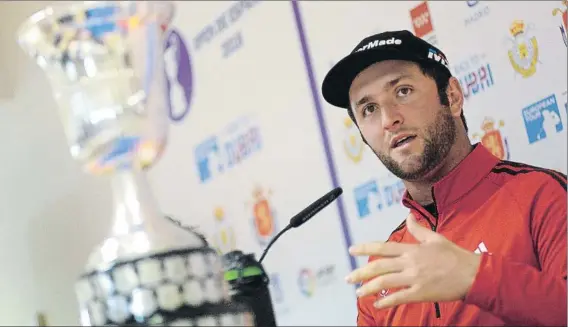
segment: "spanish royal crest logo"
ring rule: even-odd
[[[481,133],[477,133],[473,134],[473,140],[480,140],[483,146],[485,146],[490,152],[501,160],[508,160],[510,156],[508,142],[506,137],[504,137],[499,128],[502,128],[504,125],[504,120],[499,120],[497,128],[495,125],[495,119],[486,116],[480,128],[484,131]]]
[[[561,19],[559,28],[564,42],[567,47],[568,47],[568,43],[567,28],[568,25],[567,20],[567,16],[568,0],[562,0],[562,5],[564,6],[564,10],[557,8],[554,9],[552,13],[554,17],[555,16],[560,15]]]
[[[350,117],[344,117],[344,125],[346,129],[346,134],[344,138],[343,143],[344,150],[346,154],[352,161],[356,163],[360,162],[363,156],[364,150],[364,145],[362,141],[360,133],[357,127],[353,122]]]
[[[275,218],[275,211],[269,201],[272,193],[270,190],[266,190],[257,186],[253,192],[253,202],[252,206],[253,214],[253,224],[259,244],[263,246],[267,245],[268,243],[277,232],[277,222]]]
[[[213,246],[220,254],[224,254],[232,251],[236,249],[236,239],[234,230],[232,224],[228,220],[225,215],[223,208],[219,207],[214,208],[215,227],[215,231],[213,239]]]
[[[513,38],[510,40],[513,44],[511,48],[509,49],[508,54],[510,62],[515,71],[517,72],[525,78],[530,77],[535,74],[539,57],[539,51],[536,37],[532,36],[528,32],[524,20],[516,20],[511,24],[509,32]]]

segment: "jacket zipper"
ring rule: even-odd
[[[438,302],[434,302],[434,306],[435,310],[436,318],[441,318],[441,316],[440,307]],[[435,233],[436,229],[436,225],[432,225],[432,229]]]
[[[433,187],[431,191],[432,195],[433,202],[435,205],[436,216],[435,219],[435,225],[432,225],[432,229],[435,233],[437,228],[439,215],[437,208],[434,191]],[[438,302],[436,302],[434,303],[436,318],[441,318],[441,316],[440,307]]]
[[[411,205],[414,209],[422,214],[430,226],[432,230],[432,231],[436,231],[436,228],[437,226],[431,222],[425,214],[411,203]],[[434,306],[436,318],[441,318],[441,316],[440,307],[438,302],[434,302]],[[432,196],[435,204],[435,202],[434,193],[432,190]],[[436,224],[437,222],[437,217],[436,219]]]

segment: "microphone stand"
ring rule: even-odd
[[[297,228],[305,223],[342,194],[342,188],[337,187],[320,198],[291,218],[289,224],[272,238],[264,250],[259,260],[255,259],[254,254],[245,254],[241,251],[237,250],[224,254],[222,258],[223,262],[224,278],[229,284],[231,293],[231,297],[234,302],[248,305],[254,314],[255,327],[277,327],[275,314],[268,285],[270,281],[266,272],[261,264],[272,245],[286,232],[292,228]],[[177,224],[182,228],[194,231],[194,228],[189,228],[182,225],[177,221],[167,216],[168,219]]]
[[[255,326],[260,327],[276,327],[276,319],[268,285],[270,281],[262,265],[262,262],[272,245],[286,232],[292,228],[296,228],[302,225],[335,200],[343,193],[342,188],[337,187],[320,198],[291,218],[288,225],[274,236],[266,247],[261,255],[260,259],[256,261],[253,254],[244,254],[240,251],[233,251],[228,253],[223,256],[225,267],[225,279],[231,287],[233,293],[232,297],[234,301],[246,304],[251,308],[255,316]]]
[[[247,305],[254,314],[254,326],[263,327],[277,327],[276,318],[270,293],[269,286],[269,277],[260,262],[256,261],[254,254],[245,254],[241,251],[237,250],[228,253],[223,256],[225,275],[225,279],[229,285],[233,302]]]

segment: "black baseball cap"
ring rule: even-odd
[[[370,36],[360,41],[350,54],[345,57],[332,67],[325,77],[322,84],[322,95],[327,102],[335,106],[347,109],[349,108],[349,90],[352,82],[358,74],[368,67],[375,63],[386,60],[405,60],[420,63],[431,63],[443,70],[451,74],[446,56],[436,47],[407,30],[389,31]]]

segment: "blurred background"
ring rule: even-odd
[[[455,76],[460,80],[466,96],[465,113],[473,142],[481,142],[499,157],[554,169],[566,173],[567,73],[566,1],[316,1],[208,1],[176,2],[177,12],[164,44],[167,75],[170,82],[170,140],[162,161],[149,173],[154,192],[163,211],[187,225],[196,226],[222,252],[238,249],[260,255],[267,241],[296,213],[335,186],[343,186],[344,195],[303,227],[289,233],[276,244],[264,263],[272,279],[271,290],[279,325],[355,325],[356,313],[354,289],[343,282],[343,276],[360,263],[346,255],[351,243],[385,239],[407,214],[401,206],[402,184],[388,172],[362,142],[345,111],[326,104],[319,91],[326,71],[366,36],[388,30],[407,29],[440,47],[445,53]],[[0,325],[38,325],[38,313],[51,325],[77,325],[79,320],[73,285],[93,247],[103,239],[110,227],[110,181],[84,174],[70,156],[48,83],[40,69],[17,48],[15,30],[22,20],[51,2],[35,1],[1,1],[0,6],[0,136],[3,148],[0,164]],[[258,201],[267,201],[270,208],[261,218],[252,208]],[[276,229],[255,229],[254,219],[272,222]]]

